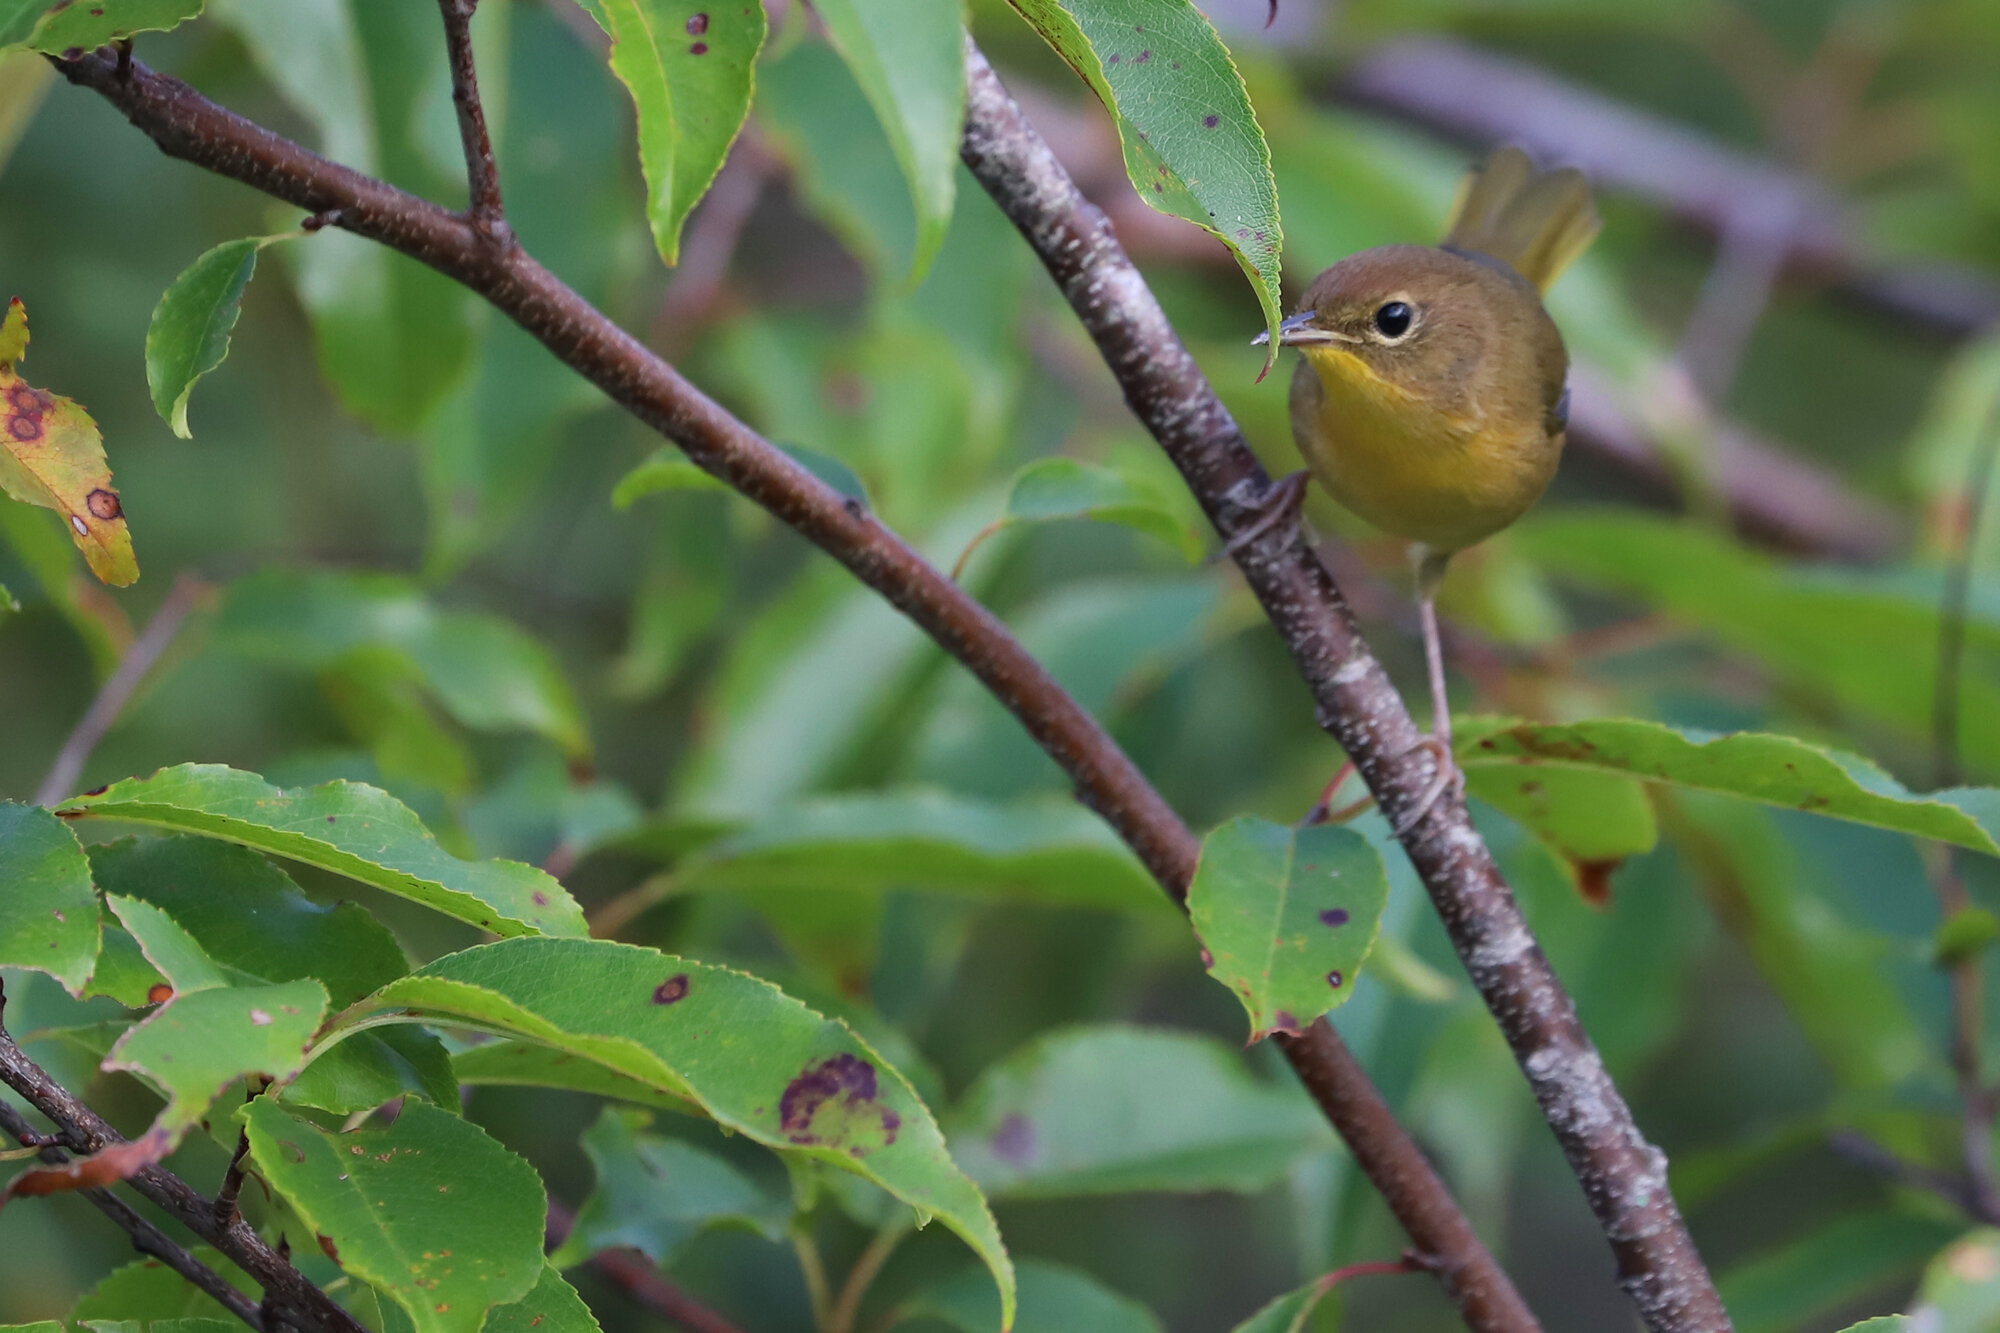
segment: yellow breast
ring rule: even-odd
[[[1448,552],[1476,543],[1517,519],[1545,490],[1559,462],[1561,437],[1550,438],[1542,421],[1509,422],[1475,409],[1456,411],[1441,407],[1378,375],[1359,358],[1337,346],[1306,347],[1292,387],[1294,437],[1314,476],[1344,506],[1380,530]]]

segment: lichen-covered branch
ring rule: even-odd
[[[1477,988],[1502,1028],[1618,1259],[1620,1281],[1656,1333],[1720,1333],[1731,1325],[1667,1186],[1665,1157],[1643,1137],[1458,795],[1447,794],[1404,830],[1402,840]],[[971,89],[962,158],[1042,259],[1098,347],[1134,412],[1165,449],[1225,541],[1251,531],[1272,483],[1099,211],[1087,202],[976,49],[967,46]],[[1295,659],[1318,704],[1318,721],[1348,752],[1385,814],[1401,829],[1424,800],[1436,763],[1387,675],[1360,636],[1338,588],[1300,531],[1273,529],[1235,550],[1238,566]]]

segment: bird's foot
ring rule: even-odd
[[[1255,519],[1228,541],[1225,548],[1227,554],[1234,557],[1274,531],[1295,525],[1298,521],[1310,474],[1302,469],[1278,480],[1271,485],[1257,504]]]
[[[1419,823],[1448,789],[1461,800],[1465,790],[1465,777],[1455,760],[1449,739],[1436,735],[1427,735],[1406,753],[1406,757],[1419,751],[1427,751],[1433,756],[1435,772],[1423,792],[1393,829],[1394,836],[1401,838]]]

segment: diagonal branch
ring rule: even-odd
[[[1643,1137],[1467,812],[1462,795],[1435,800],[1401,839],[1475,984],[1499,1023],[1617,1256],[1621,1283],[1656,1333],[1718,1333],[1731,1325],[1667,1186],[1665,1157]],[[968,43],[970,92],[963,160],[1038,253],[1099,348],[1134,412],[1156,437],[1226,541],[1250,531],[1272,483],[1098,210],[1089,204],[1012,100],[983,56]],[[1243,575],[1290,649],[1318,705],[1319,722],[1345,748],[1393,825],[1402,827],[1424,799],[1436,766],[1399,695],[1359,634],[1339,589],[1297,529],[1289,535],[1274,530],[1248,543],[1235,555]]]
[[[843,497],[715,403],[520,249],[487,245],[469,219],[330,161],[218,106],[179,81],[101,51],[55,62],[71,83],[97,91],[168,155],[231,178],[429,265],[479,294],[621,406],[680,446],[696,464],[756,502],[833,556],[971,670],[1071,778],[1078,798],[1105,819],[1176,902],[1184,899],[1200,850],[1194,836],[1105,731],[989,613],[854,500]],[[1388,1202],[1470,1327],[1486,1333],[1536,1333],[1538,1326],[1422,1154],[1324,1019],[1283,1047],[1310,1092]]]
[[[512,238],[504,218],[498,172],[478,86],[470,24],[480,0],[439,0],[453,85],[453,95],[468,178],[468,218],[481,234],[496,242],[512,244]]]
[[[138,1248],[157,1255],[258,1330],[279,1322],[303,1333],[367,1333],[363,1327],[238,1216],[226,1224],[217,1218],[215,1204],[167,1169],[154,1164],[138,1171],[127,1183],[197,1237],[226,1256],[263,1288],[263,1306],[244,1311],[239,1293],[172,1242],[108,1190],[87,1190],[84,1195],[131,1235]],[[41,1069],[0,1026],[0,1079],[55,1125],[60,1143],[43,1154],[51,1163],[64,1159],[63,1149],[86,1157],[126,1142],[117,1132]],[[10,1110],[0,1122],[17,1137],[33,1131]]]
[[[266,1326],[258,1305],[138,1213],[109,1189],[90,1189],[79,1192],[129,1235],[136,1250],[157,1258],[254,1329],[263,1333]],[[30,1123],[7,1103],[0,1101],[0,1130],[24,1145],[33,1145],[41,1139]],[[60,1147],[44,1146],[39,1155],[44,1164],[62,1165],[71,1159]]]

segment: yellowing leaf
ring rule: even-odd
[[[24,357],[29,337],[24,305],[15,297],[0,324],[0,490],[19,500],[58,511],[94,574],[104,583],[123,587],[137,580],[139,571],[121,501],[112,483],[100,432],[88,413],[76,402],[27,385],[14,366]]]

